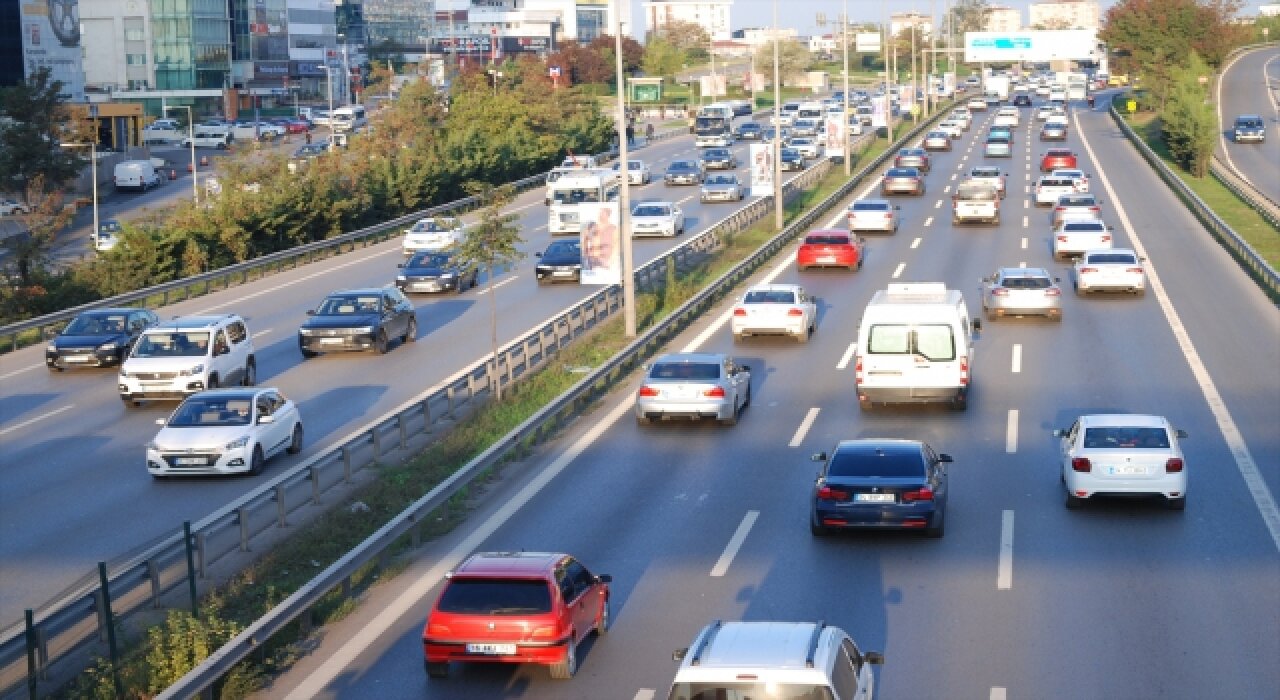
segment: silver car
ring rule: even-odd
[[[882,231],[896,234],[899,218],[898,213],[899,207],[884,199],[864,199],[853,202],[847,209],[848,227],[850,231]]]
[[[1061,293],[1057,278],[1052,278],[1046,269],[1039,268],[1005,267],[997,270],[995,274],[982,279],[982,309],[989,320],[994,320],[1007,316],[1042,315],[1059,322],[1062,316]]]
[[[951,151],[951,136],[948,132],[942,131],[932,131],[927,134],[922,145],[925,150],[934,150]]]
[[[925,195],[925,185],[923,176],[917,168],[911,167],[895,167],[889,169],[884,176],[881,185],[881,191],[883,195],[909,193],[921,196]]]
[[[741,183],[737,174],[733,173],[718,173],[707,176],[702,185],[700,195],[700,202],[723,201],[742,201],[745,196],[745,190]]]
[[[640,202],[633,207],[630,220],[633,237],[648,236],[659,236],[674,237],[685,232],[685,216],[678,205],[669,201]]]
[[[1131,249],[1114,248],[1086,251],[1075,264],[1075,287],[1078,295],[1082,296],[1095,291],[1115,291],[1128,292],[1140,296],[1144,295],[1146,283],[1144,264],[1145,258],[1140,257]]]
[[[1059,121],[1048,121],[1042,127],[1040,131],[1040,139],[1042,142],[1053,141],[1067,141],[1067,123]]]
[[[1069,219],[1075,220],[1082,219],[1089,220],[1101,218],[1100,206],[1101,202],[1093,194],[1066,194],[1060,195],[1050,214],[1050,225],[1055,228],[1060,223]]]
[[[750,403],[750,367],[738,363],[731,357],[724,354],[699,353],[675,353],[659,357],[649,366],[644,380],[637,392],[635,412],[638,423],[644,425],[666,418],[685,418],[692,419],[713,418],[725,425],[736,424],[739,414]]]

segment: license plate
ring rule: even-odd
[[[557,270],[552,272],[553,276],[561,276],[566,277],[573,276],[574,272],[565,270]]]
[[[514,655],[516,652],[516,644],[473,643],[465,645],[467,652],[473,654],[498,655]]]
[[[165,381],[143,381],[139,383],[145,387],[158,387],[169,386],[171,382]]]
[[[1108,468],[1108,474],[1117,475],[1144,475],[1148,472],[1145,467],[1138,465],[1121,465],[1119,466],[1112,466]]]
[[[65,362],[74,363],[85,363],[89,361],[89,358],[86,356],[65,356],[61,359]]]
[[[343,339],[338,337],[325,337],[320,339],[320,344],[343,344]]]
[[[206,459],[202,457],[180,457],[175,459],[175,464],[187,466],[204,465],[206,464]]]
[[[859,493],[855,495],[854,500],[858,502],[889,503],[894,503],[896,499],[894,494],[874,493]]]
[[[816,261],[821,264],[833,264],[837,261],[834,256],[819,256]]]

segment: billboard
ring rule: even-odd
[[[619,202],[608,202],[585,202],[578,205],[581,227],[580,239],[581,257],[581,284],[608,285],[621,283],[621,248],[619,242]]]
[[[715,97],[727,95],[727,76],[723,75],[708,75],[699,77],[699,83],[700,95],[708,97]]]
[[[873,108],[872,117],[872,127],[877,129],[886,127],[888,123],[888,106],[889,98],[886,94],[872,98],[871,103]]]
[[[825,117],[825,131],[826,135],[825,156],[829,158],[837,157],[842,158],[847,154],[847,119],[843,111],[838,113],[827,113]]]
[[[773,143],[754,143],[750,145],[751,185],[750,193],[752,197],[760,197],[771,196],[774,192],[774,180]]]
[[[1046,62],[1056,60],[1097,60],[1097,44],[1096,29],[1077,29],[1072,30],[1033,30],[1013,32],[966,32],[964,42],[965,62],[1002,62],[1025,61]]]
[[[80,101],[84,99],[84,75],[81,56],[79,6],[78,0],[24,0],[20,6],[24,76],[29,77],[41,68],[48,68],[52,79],[62,82],[63,88],[59,96],[67,100]]]
[[[882,50],[881,34],[877,32],[869,32],[871,33],[860,32],[855,35],[855,51],[861,53],[878,53]]]

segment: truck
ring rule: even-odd
[[[990,75],[985,78],[983,84],[984,94],[988,96],[995,95],[1001,101],[1008,100],[1010,87],[1010,80],[1008,76],[1004,75]]]
[[[162,179],[151,160],[132,160],[119,163],[114,167],[113,180],[116,190],[123,190],[131,189],[145,191],[160,184]]]
[[[701,148],[710,147],[728,147],[733,144],[732,127],[732,115],[726,116],[721,114],[700,112],[699,116],[694,119],[695,146]]]

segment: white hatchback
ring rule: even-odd
[[[256,475],[262,472],[267,460],[280,453],[296,454],[302,450],[304,428],[296,405],[275,388],[236,388],[205,391],[190,396],[166,419],[156,419],[161,429],[146,448],[146,466],[152,477],[245,473]]]
[[[1173,428],[1167,419],[1160,416],[1132,414],[1081,415],[1070,428],[1053,431],[1060,440],[1061,479],[1065,483],[1067,508],[1080,508],[1085,500],[1098,496],[1154,496],[1162,498],[1169,508],[1182,511],[1186,505],[1187,473],[1178,441],[1188,436],[1185,431]]]

